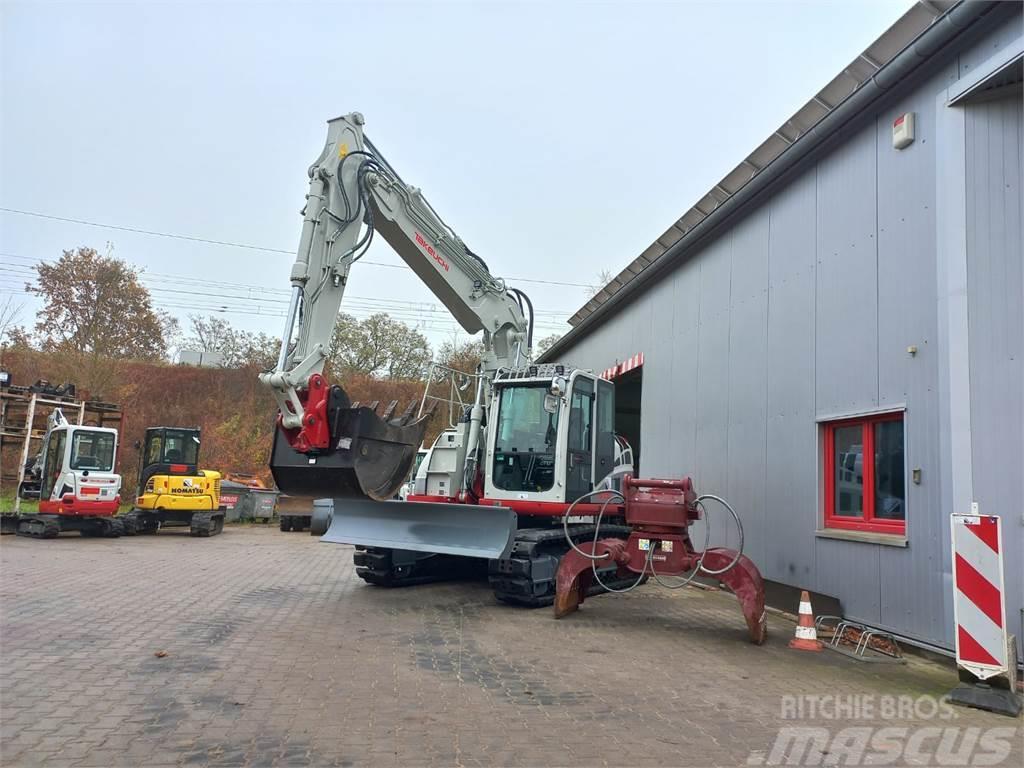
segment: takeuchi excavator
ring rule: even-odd
[[[55,408],[49,417],[41,451],[33,467],[34,484],[38,489],[38,513],[23,513],[18,520],[17,535],[39,538],[54,538],[66,531],[79,531],[82,536],[120,537],[123,533],[122,521],[115,517],[119,509],[121,477],[114,472],[118,436],[117,429],[70,424],[59,407]],[[26,482],[18,492],[24,498],[36,497]]]
[[[615,385],[583,368],[532,361],[533,306],[525,293],[492,274],[488,265],[443,221],[418,188],[407,185],[365,134],[362,114],[354,113],[328,121],[327,143],[311,167],[299,245],[291,273],[291,297],[277,365],[259,377],[271,390],[280,409],[271,455],[271,470],[282,493],[308,500],[315,532],[326,542],[353,544],[358,575],[370,583],[392,586],[449,578],[470,562],[486,561],[491,585],[499,601],[530,606],[554,605],[558,616],[574,611],[588,594],[629,590],[652,578],[705,575],[729,586],[740,598],[752,641],[764,641],[764,587],[756,567],[739,551],[693,547],[687,529],[704,514],[711,497],[697,496],[688,480],[641,480],[632,477],[628,446],[614,433]],[[393,499],[410,475],[430,414],[412,404],[398,417],[393,402],[383,412],[351,401],[343,387],[324,378],[328,344],[351,270],[377,235],[384,239],[470,334],[481,334],[484,350],[478,371],[464,372],[474,385],[456,425],[440,434],[419,468],[415,491],[403,501]]]

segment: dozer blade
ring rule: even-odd
[[[342,389],[334,386],[327,415],[330,425],[330,448],[313,453],[301,453],[292,447],[284,430],[279,426],[275,433],[271,462],[271,470],[278,488],[284,493],[310,500],[323,497],[386,500],[393,499],[402,484],[407,481],[429,420],[429,413],[404,424],[398,420],[386,421],[380,418],[371,407],[350,407]]]
[[[329,529],[320,541],[326,542],[493,559],[501,557],[510,547],[516,531],[516,515],[509,508],[466,504],[428,503],[395,501],[382,503],[350,498],[334,498]]]

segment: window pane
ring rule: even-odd
[[[501,388],[498,400],[497,425],[492,477],[495,487],[511,491],[547,491],[554,485],[554,460],[558,421],[558,413],[548,413],[544,407],[547,386],[510,386]]]
[[[176,463],[190,465],[196,465],[198,461],[199,438],[194,433],[175,430],[167,430],[165,434],[164,463]]]
[[[902,420],[878,422],[874,425],[875,457],[875,517],[880,519],[905,520],[904,428]]]
[[[861,425],[837,427],[834,431],[835,453],[835,488],[834,511],[835,516],[863,517],[863,434]]]
[[[76,430],[73,436],[70,468],[77,470],[90,470],[108,472],[113,469],[114,453],[114,437],[112,433],[85,431]]]

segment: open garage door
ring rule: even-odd
[[[634,476],[641,476],[641,435],[642,367],[638,367],[615,378],[615,412],[614,431],[628,441],[633,450],[634,460]]]

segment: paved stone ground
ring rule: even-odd
[[[630,595],[593,598],[574,616],[555,622],[549,610],[523,610],[496,604],[483,581],[387,590],[366,586],[354,576],[349,549],[270,529],[229,527],[222,536],[198,541],[175,533],[119,540],[68,538],[46,541],[4,537],[0,545],[0,722],[0,762],[6,766],[338,765],[343,766],[495,765],[730,766],[779,762],[772,750],[781,728],[824,728],[826,760],[840,760],[844,729],[910,728],[887,736],[900,762],[932,764],[941,739],[979,739],[973,755],[999,759],[998,764],[1022,766],[1020,721],[957,708],[953,719],[936,718],[929,699],[894,717],[880,710],[898,697],[942,696],[956,681],[951,669],[916,658],[903,667],[857,664],[833,653],[800,654],[785,648],[794,625],[773,617],[767,646],[748,645],[740,612],[732,595],[691,589],[668,592],[649,585]],[[857,719],[794,718],[793,696],[832,696],[875,711]],[[811,750],[802,759],[812,765],[824,755]],[[912,751],[906,735],[916,733],[923,739]]]

